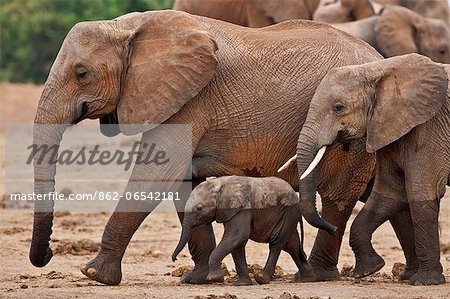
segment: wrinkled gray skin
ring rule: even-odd
[[[410,284],[419,285],[440,284],[445,282],[440,262],[438,218],[440,200],[444,195],[450,172],[450,105],[448,83],[448,75],[450,66],[438,64],[423,56],[416,54],[409,54],[363,65],[343,67],[330,71],[321,82],[312,100],[306,121],[300,135],[299,140],[309,140],[300,144],[297,150],[299,170],[302,174],[321,147],[339,143],[343,143],[366,136],[367,152],[377,152],[377,169],[373,190],[365,205],[352,224],[350,235],[350,244],[356,255],[355,277],[362,277],[378,271],[384,266],[384,261],[375,251],[371,244],[372,233],[385,221],[390,220],[404,251],[407,263],[406,268],[401,274],[401,279],[409,279]]]
[[[198,185],[192,192],[186,204],[185,215],[182,224],[182,232],[179,243],[172,256],[173,262],[186,244],[193,228],[216,221],[224,224],[224,234],[220,242],[210,255],[208,280],[219,282],[223,281],[224,275],[220,265],[224,257],[231,253],[233,258],[238,276],[236,284],[241,285],[247,285],[252,284],[248,271],[245,253],[245,245],[249,239],[262,243],[269,243],[270,252],[265,266],[261,273],[255,275],[255,280],[261,284],[269,283],[275,269],[281,250],[288,252],[299,269],[294,278],[297,281],[315,281],[316,277],[312,268],[308,262],[298,235],[297,224],[302,221],[298,197],[287,181],[275,177],[259,178],[229,176],[208,180]]]
[[[301,193],[302,214],[308,222],[324,229],[319,231],[309,260],[320,280],[338,278],[337,264],[340,246],[346,223],[357,200],[367,195],[366,188],[374,174],[375,156],[365,153],[363,142],[357,142],[347,149],[338,145],[330,150],[314,175],[307,179],[308,189],[299,184],[297,171],[293,166],[281,174],[275,172],[295,151],[298,136],[314,92],[320,81],[331,68],[383,59],[374,49],[365,43],[325,24],[306,21],[292,21],[261,29],[252,29],[176,11],[129,13],[115,20],[78,23],[72,28],[65,39],[48,77],[38,106],[35,124],[74,124],[88,118],[99,118],[101,124],[116,124],[112,130],[101,129],[104,134],[113,135],[118,133],[135,134],[143,130],[131,130],[125,124],[187,124],[192,126],[192,138],[176,129],[170,132],[158,126],[142,133],[142,143],[168,143],[168,138],[177,142],[165,152],[177,168],[164,168],[152,163],[135,165],[125,192],[148,191],[146,180],[168,181],[167,188],[176,191],[174,179],[183,180],[192,169],[193,186],[210,176],[238,175],[259,176],[280,176]],[[121,262],[129,241],[143,220],[160,202],[152,201],[140,212],[117,212],[128,209],[129,203],[125,200],[120,202],[106,225],[99,254],[81,270],[90,278],[105,284],[116,285],[122,280]],[[45,207],[43,202],[37,202],[35,208],[33,234],[30,251],[30,259],[34,266],[44,267],[53,255],[49,243],[52,231],[53,205]],[[216,246],[211,224],[192,230],[189,246],[195,265],[194,271],[184,276],[183,281],[193,283],[206,283],[209,255]],[[44,194],[54,190],[56,168],[43,162],[34,164],[35,192]],[[33,140],[37,144],[59,144],[64,131],[48,129],[42,132],[36,127]],[[316,189],[322,197],[322,215],[326,221],[321,221],[315,208]],[[192,165],[183,159],[186,143],[192,144]],[[184,211],[185,200],[175,202],[178,211]],[[338,228],[335,235],[328,234],[334,230],[330,223]]]
[[[365,41],[375,48],[385,57],[390,57],[413,53],[418,53],[430,57],[433,61],[443,63],[450,63],[450,30],[447,24],[441,20],[430,18],[426,18],[404,7],[388,5],[383,10],[381,15],[374,16],[357,21],[338,24],[333,24],[334,27],[351,34]]]

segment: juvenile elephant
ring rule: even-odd
[[[275,24],[283,21],[297,19],[312,19],[313,14],[318,5],[320,0],[280,0],[274,1],[258,0],[176,0],[173,5],[173,9],[188,12],[192,14],[209,17],[248,27],[263,27]]]
[[[172,256],[173,262],[188,241],[192,229],[200,225],[210,224],[214,221],[224,224],[224,234],[221,241],[211,254],[209,261],[209,268],[208,281],[223,281],[224,277],[223,272],[220,266],[222,260],[231,252],[238,276],[237,285],[247,285],[252,284],[248,271],[245,253],[245,245],[249,239],[262,243],[269,243],[270,249],[269,256],[263,271],[254,278],[260,284],[269,283],[275,269],[281,250],[288,252],[299,269],[295,276],[295,281],[315,281],[316,277],[312,268],[308,262],[298,235],[297,224],[302,222],[302,218],[297,194],[287,182],[277,177],[258,178],[229,176],[208,180],[198,185],[192,192],[186,204],[180,240]],[[303,227],[301,223],[302,234],[303,236]]]
[[[159,11],[128,14],[114,20],[79,23],[70,30],[52,67],[41,97],[35,119],[34,143],[38,146],[48,144],[59,145],[64,131],[50,127],[43,131],[37,128],[42,124],[75,124],[87,118],[100,118],[101,129],[106,135],[142,133],[142,145],[171,140],[175,142],[165,154],[175,159],[177,171],[145,163],[135,164],[124,194],[138,190],[151,191],[145,181],[166,181],[173,192],[177,182],[192,178],[194,186],[210,176],[238,175],[257,176],[277,176],[276,170],[295,150],[298,136],[312,97],[319,82],[331,68],[383,59],[374,49],[362,41],[325,24],[307,21],[291,21],[260,29],[252,29],[176,11]],[[366,153],[363,142],[358,141],[348,150],[340,146],[333,147],[314,180],[314,188],[307,189],[299,185],[297,170],[293,169],[279,175],[302,194],[302,214],[308,222],[325,230],[319,231],[309,260],[320,280],[338,278],[337,264],[340,246],[346,223],[357,200],[365,195],[366,188],[374,173],[375,157]],[[142,212],[127,211],[129,202],[125,200],[119,202],[104,231],[100,252],[82,271],[89,277],[105,284],[118,284],[121,280],[121,261],[130,239],[141,223],[160,201],[151,201]],[[52,252],[49,246],[53,216],[53,203],[36,202],[30,258],[34,266],[43,267],[51,260]],[[189,243],[195,266],[194,271],[183,278],[187,283],[206,283],[209,255],[216,246],[211,224],[193,229]],[[56,164],[34,160],[35,193],[44,194],[54,191]],[[178,130],[168,133],[158,124],[186,124],[192,127],[192,136]],[[322,216],[327,221],[318,220],[315,203],[308,199],[315,198],[316,189],[321,195],[323,205]],[[189,161],[176,161],[177,157],[185,156],[185,144],[192,144],[192,167]],[[154,129],[130,127],[126,124],[155,124]],[[185,199],[175,202],[182,220]],[[108,132],[103,124],[117,124]]]
[[[385,57],[389,57],[413,53],[418,53],[430,57],[434,62],[450,63],[450,29],[444,21],[431,18],[426,18],[404,7],[389,5],[384,8],[380,15],[374,16],[361,20],[352,22],[337,24],[333,24],[334,27],[351,34],[365,41],[371,45],[376,49]]]
[[[438,64],[418,54],[409,54],[363,65],[343,67],[330,71],[321,82],[312,100],[306,121],[301,132],[297,150],[299,171],[304,178],[319,162],[326,148],[337,143],[344,143],[366,136],[366,148],[369,153],[377,152],[377,163],[375,181],[372,193],[351,227],[350,244],[356,255],[355,277],[362,277],[378,271],[384,266],[384,261],[375,251],[371,244],[372,233],[383,223],[390,219],[405,254],[407,266],[401,277],[415,285],[441,284],[445,282],[440,261],[438,222],[440,200],[444,195],[450,172],[450,105],[448,81],[450,66]]]

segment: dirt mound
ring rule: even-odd
[[[61,240],[56,242],[57,244],[54,250],[54,254],[63,255],[89,255],[96,252],[100,251],[100,243],[90,240],[86,239],[74,241],[65,240]]]

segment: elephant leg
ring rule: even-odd
[[[275,244],[271,243],[269,246],[269,255],[267,260],[265,266],[261,272],[255,274],[255,280],[256,280],[258,284],[266,284],[270,283],[270,281],[275,270],[278,259],[282,249],[280,245],[281,244]]]
[[[299,270],[294,276],[294,280],[297,281],[307,282],[316,281],[317,278],[314,271],[312,267],[309,263],[306,255],[301,244],[297,229],[295,229],[294,233],[291,234],[289,239],[284,246],[283,250],[291,256]]]
[[[120,283],[122,277],[121,262],[126,249],[132,236],[137,229],[150,212],[150,211],[146,212],[114,212],[110,218],[105,228],[102,238],[100,251],[94,259],[85,265],[85,267],[81,269],[81,272],[91,279],[108,285],[116,285]],[[156,203],[155,206],[147,209],[154,209],[157,205]]]
[[[207,276],[207,280],[214,282],[221,282],[224,280],[224,276],[223,271],[220,266],[223,259],[230,253],[234,250],[245,245],[250,235],[250,224],[246,225],[247,223],[239,220],[243,215],[238,214],[232,218],[229,222],[224,223],[224,234],[222,239],[215,249],[212,252],[209,258],[209,272]],[[244,217],[248,217],[245,214]]]
[[[200,284],[209,283],[207,279],[209,268],[208,263],[210,255],[216,246],[216,243],[213,229],[211,224],[206,224],[192,229],[190,238],[188,244],[190,253],[195,265],[194,269],[185,273],[181,278],[182,283]],[[175,201],[175,205],[180,222],[182,223],[184,215],[184,210],[185,202],[181,201]],[[204,180],[193,180],[192,185],[192,190],[203,181]]]
[[[235,249],[231,252],[235,265],[238,277],[238,278],[233,284],[238,286],[245,285],[251,285],[253,284],[250,278],[246,259],[245,250],[245,245],[244,245]]]
[[[319,281],[333,280],[339,278],[339,272],[337,267],[340,249],[347,222],[357,201],[366,197],[371,187],[370,181],[374,177],[375,163],[374,156],[369,154],[365,151],[365,143],[362,141],[354,141],[347,150],[345,145],[336,145],[324,157],[319,165],[319,179],[318,192],[320,193],[322,201],[322,218],[329,223],[337,227],[336,233],[332,235],[323,230],[319,230],[309,257],[309,261],[313,268]]]
[[[385,263],[381,256],[378,255],[372,246],[371,241],[373,232],[382,224],[404,209],[408,205],[404,199],[404,191],[403,184],[398,182],[395,178],[390,178],[377,173],[377,175],[374,189],[367,202],[355,219],[351,227],[350,234],[350,245],[355,253],[356,263],[354,274],[357,279],[374,273],[382,268]],[[382,186],[383,190],[378,190],[378,186]]]
[[[135,163],[130,179],[121,199],[106,226],[102,237],[101,248],[97,256],[80,271],[89,278],[108,285],[116,285],[120,283],[122,275],[121,268],[121,262],[126,249],[133,235],[145,218],[156,208],[160,201],[156,200],[133,200],[134,195],[156,191],[163,191],[170,192],[182,190],[180,182],[185,178],[190,167],[190,161],[186,161],[186,147],[181,145],[193,144],[192,136],[178,127],[170,126],[159,126],[155,129],[143,133],[138,154],[142,157],[146,157],[152,148],[148,145],[155,144],[170,158],[168,164],[163,167],[154,163]],[[131,194],[132,200],[127,200],[127,194]],[[182,193],[183,200],[188,199]]]
[[[414,228],[415,249],[419,263],[419,268],[416,274],[415,274],[410,278],[409,282],[414,285],[428,285],[441,284],[445,283],[445,278],[443,274],[443,268],[440,261],[439,235],[438,228],[439,200],[422,200],[426,198],[425,196],[420,200],[414,200],[410,201],[410,207],[411,217]],[[416,190],[415,197],[417,197],[420,191]]]
[[[390,221],[393,228],[399,241],[405,256],[406,264],[405,269],[401,272],[399,276],[399,280],[408,280],[412,276],[418,271],[419,263],[415,252],[414,231],[410,213],[409,208],[404,210],[393,217],[391,217]]]

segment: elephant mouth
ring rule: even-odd
[[[81,110],[79,116],[74,120],[72,124],[77,124],[86,118],[88,111],[88,103],[85,101],[84,101],[81,106]]]
[[[348,141],[351,141],[349,140],[353,138],[352,137],[350,133],[347,129],[341,129],[343,130],[339,130],[335,139],[333,143],[332,144],[340,143],[344,143]]]

